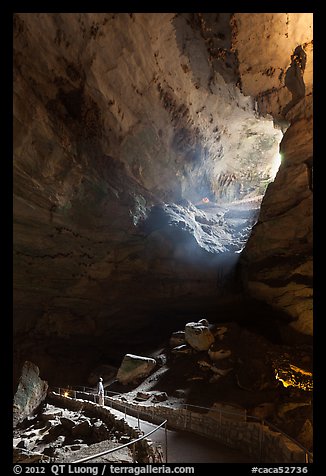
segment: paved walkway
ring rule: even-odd
[[[168,436],[168,463],[254,463],[255,459],[236,450],[228,447],[220,443],[192,433],[181,431],[167,430]],[[165,454],[165,431],[163,427],[148,437],[154,442],[160,443]],[[140,429],[145,433],[150,432],[156,425],[140,419]],[[130,426],[137,427],[139,422],[136,417],[126,415],[127,422]],[[109,407],[105,407],[120,418],[124,418],[124,413]]]

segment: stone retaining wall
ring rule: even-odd
[[[98,405],[94,402],[88,400],[85,395],[86,400],[82,399],[75,399],[58,395],[51,392],[48,396],[48,400],[55,405],[76,411],[83,410],[89,417],[96,417],[100,419],[110,428],[114,428],[120,431],[134,439],[137,439],[144,434],[137,428],[131,427],[123,418],[119,418],[111,413],[107,408]],[[137,463],[162,463],[164,459],[162,450],[159,445],[154,445],[150,439],[145,438],[135,444],[135,458]]]
[[[305,454],[303,450],[292,441],[282,434],[272,430],[267,426],[259,422],[246,422],[243,414],[239,414],[239,419],[236,421],[233,414],[229,419],[226,414],[217,412],[216,415],[210,416],[206,414],[191,411],[187,409],[174,409],[163,405],[157,406],[142,404],[136,404],[118,401],[115,399],[106,397],[106,405],[111,405],[116,409],[122,411],[127,407],[128,413],[137,416],[143,413],[152,416],[153,420],[160,420],[167,419],[169,428],[192,432],[218,441],[228,446],[239,450],[245,453],[250,454],[257,458],[257,462],[268,463],[305,463]]]

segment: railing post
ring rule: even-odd
[[[124,419],[126,422],[126,415],[127,411],[126,410],[126,405],[124,408]]]
[[[168,443],[167,426],[167,421],[165,424],[165,463],[168,463]]]
[[[263,448],[263,438],[264,420],[261,420],[260,435],[260,459],[259,457],[260,462],[262,462]]]
[[[76,401],[76,391],[74,389],[74,398]]]
[[[96,403],[96,396],[94,392],[94,403]]]
[[[138,429],[140,429],[140,424],[139,411],[139,407],[137,410],[137,415],[138,425]]]
[[[61,389],[59,386],[58,391],[60,397],[61,395]]]
[[[132,447],[132,455],[133,463],[137,462],[136,461],[135,448],[135,444],[133,444]]]

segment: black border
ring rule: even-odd
[[[321,145],[320,137],[323,132],[323,123],[318,121],[321,116],[321,105],[323,82],[321,71],[324,63],[321,39],[324,28],[321,1],[255,2],[224,2],[219,5],[211,1],[190,2],[184,1],[165,2],[160,5],[156,3],[147,3],[129,0],[112,4],[93,0],[87,5],[78,4],[70,7],[67,2],[54,1],[48,2],[15,2],[1,7],[1,39],[2,103],[5,107],[5,115],[2,108],[3,123],[1,136],[5,139],[5,152],[2,156],[2,182],[1,191],[2,197],[1,232],[2,267],[2,296],[4,304],[2,308],[2,335],[4,342],[2,346],[2,388],[1,395],[6,397],[2,406],[2,418],[6,418],[1,432],[8,437],[5,460],[9,469],[8,474],[12,474],[12,394],[8,387],[12,382],[13,331],[12,327],[13,305],[12,293],[13,273],[12,266],[13,246],[12,219],[13,215],[12,198],[13,193],[12,188],[13,180],[12,159],[13,155],[12,144],[13,131],[12,124],[13,60],[12,55],[13,21],[13,12],[101,12],[105,9],[114,12],[120,11],[153,12],[187,11],[192,12],[196,11],[213,12],[226,9],[241,13],[296,12],[314,12],[314,98],[314,137],[314,153],[318,158],[314,171],[314,257],[314,413],[315,417],[314,434],[314,463],[309,466],[309,475],[322,464],[323,456],[322,439],[323,431],[320,412],[324,405],[322,398],[322,390],[323,378],[321,370],[325,357],[323,351],[324,339],[318,342],[325,334],[318,329],[323,317],[320,308],[322,304],[323,280],[322,253],[325,247],[323,236],[323,215],[318,210],[323,201],[323,180],[322,167],[325,153],[318,149]],[[251,474],[251,464],[212,464],[206,463],[204,470],[221,470],[223,475],[236,470],[238,474]],[[195,464],[196,474],[200,464]],[[275,467],[285,465],[262,465]],[[2,445],[2,462],[4,454]]]

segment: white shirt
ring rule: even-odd
[[[100,394],[104,394],[104,389],[102,381],[99,381],[98,384],[98,392],[99,396]]]

